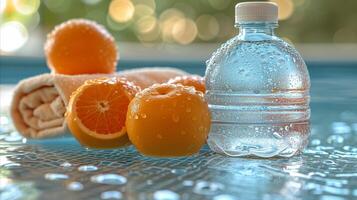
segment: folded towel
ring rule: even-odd
[[[171,68],[163,68],[145,68],[123,71],[116,74],[91,74],[68,76],[70,75],[50,74],[43,74],[23,80],[16,86],[11,104],[11,109],[10,111],[13,122],[17,130],[24,136],[28,138],[41,138],[52,137],[64,134],[66,132],[66,125],[64,116],[70,96],[73,92],[87,80],[103,77],[109,77],[114,76],[119,77],[123,77],[142,88],[146,88],[156,83],[163,83],[174,77],[187,74],[183,71]]]

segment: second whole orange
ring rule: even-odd
[[[129,105],[127,114],[126,123],[127,132],[130,140],[142,154],[151,156],[164,157],[187,156],[197,153],[205,143],[210,129],[210,114],[208,106],[204,99],[202,92],[196,90],[192,87],[187,87],[182,85],[168,84],[156,84],[138,93]]]

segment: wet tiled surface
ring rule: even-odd
[[[70,136],[42,141],[33,141],[24,139],[12,130],[12,124],[7,117],[7,113],[3,110],[0,120],[1,124],[0,145],[0,199],[170,199],[208,199],[219,200],[242,199],[248,200],[253,199],[275,200],[287,199],[336,200],[357,199],[357,79],[351,76],[334,79],[321,77],[312,80],[312,128],[308,146],[302,154],[291,158],[258,159],[254,158],[229,158],[211,152],[208,147],[204,147],[199,154],[191,157],[166,159],[151,158],[142,156],[132,147],[126,149],[108,150],[89,150],[82,147]],[[6,87],[8,91],[12,87]]]

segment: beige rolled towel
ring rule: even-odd
[[[16,87],[12,101],[10,113],[14,124],[19,133],[28,138],[44,138],[57,136],[66,133],[66,125],[64,116],[70,96],[73,92],[87,80],[103,77],[117,76],[118,77],[124,77],[142,88],[150,87],[152,84],[165,82],[174,77],[187,74],[180,70],[172,68],[164,68],[158,67],[156,68],[143,68],[123,71],[119,73],[110,75],[102,74],[75,75],[45,74],[40,75],[23,80]]]

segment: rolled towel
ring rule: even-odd
[[[87,80],[103,77],[109,77],[114,76],[119,77],[123,77],[132,82],[143,89],[157,83],[167,82],[171,78],[178,76],[185,75],[186,73],[178,69],[157,67],[158,68],[143,68],[123,71],[116,74],[91,74],[77,75],[43,74],[23,80],[18,84],[14,92],[14,95],[12,100],[10,113],[15,127],[22,135],[28,138],[43,138],[52,137],[64,134],[66,131],[66,125],[64,116],[70,96],[73,92]]]

